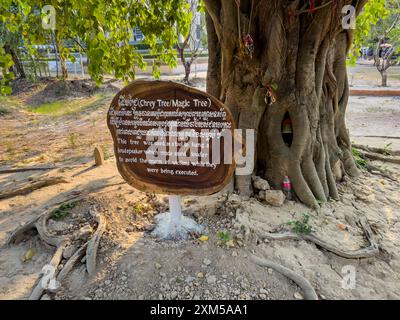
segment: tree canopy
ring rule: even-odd
[[[143,68],[147,65],[139,51],[133,49],[129,42],[132,37],[132,29],[138,26],[145,36],[143,43],[148,45],[150,52],[154,56],[153,69],[155,76],[159,74],[158,67],[162,62],[174,67],[176,60],[176,52],[173,47],[177,43],[176,26],[183,35],[188,32],[191,19],[186,0],[141,0],[137,1],[115,0],[90,0],[86,1],[74,0],[28,0],[2,0],[0,6],[0,23],[7,33],[21,38],[21,44],[34,51],[35,45],[51,44],[53,38],[60,47],[59,55],[67,58],[72,50],[64,45],[67,40],[72,40],[78,50],[84,50],[89,60],[89,73],[96,82],[101,83],[104,74],[111,74],[118,78],[128,81],[135,78],[135,66]],[[12,76],[8,71],[12,60],[2,51],[0,66],[4,76],[2,80],[2,88],[8,83]],[[43,28],[42,21],[48,19],[50,13],[41,9],[49,5],[55,8],[55,29]],[[2,50],[7,37],[2,37],[0,44]],[[10,89],[1,89],[7,94]]]

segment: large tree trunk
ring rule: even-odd
[[[341,24],[341,7],[346,4],[354,4],[358,14],[366,1],[319,1],[314,12],[309,13],[309,1],[267,0],[205,0],[208,15],[207,20],[209,48],[208,92],[221,99],[233,113],[239,128],[256,130],[256,172],[266,178],[274,188],[280,188],[286,174],[292,182],[295,193],[300,200],[311,207],[316,207],[319,201],[325,201],[329,198],[338,199],[336,183],[345,174],[353,176],[358,174],[352,155],[349,134],[344,121],[349,92],[346,68],[346,58],[352,37],[352,30],[343,30]],[[251,190],[251,176],[236,176],[235,187],[247,195]],[[249,33],[254,41],[254,52],[250,54],[242,40]],[[291,124],[293,135],[282,134],[282,122]],[[277,99],[273,104],[266,96],[269,90]]]

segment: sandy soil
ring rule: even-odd
[[[339,185],[341,201],[327,202],[317,212],[295,202],[287,201],[281,208],[273,207],[254,198],[243,199],[236,195],[223,192],[211,197],[184,197],[183,203],[186,214],[192,216],[205,227],[204,234],[210,238],[202,242],[197,237],[181,242],[161,242],[151,236],[154,216],[168,209],[166,197],[142,193],[125,184],[117,171],[112,153],[111,139],[105,121],[108,103],[75,115],[55,117],[30,113],[20,106],[43,96],[49,101],[59,98],[56,89],[46,91],[39,85],[22,89],[14,96],[12,112],[1,117],[0,136],[0,170],[9,167],[55,164],[56,168],[44,171],[30,171],[0,175],[0,194],[7,190],[53,176],[64,176],[68,182],[42,188],[24,195],[0,200],[0,299],[26,299],[39,278],[42,267],[49,262],[54,252],[54,248],[46,246],[35,233],[18,244],[6,245],[6,241],[15,228],[65,201],[81,197],[77,204],[63,220],[50,219],[49,228],[55,232],[72,232],[91,223],[86,216],[93,205],[107,221],[106,231],[101,240],[96,274],[89,278],[83,259],[71,272],[58,292],[45,294],[45,299],[302,299],[302,292],[297,285],[272,269],[256,266],[250,259],[251,255],[268,258],[281,264],[306,277],[315,288],[320,299],[400,299],[400,222],[400,204],[399,183],[367,172],[354,180],[345,180]],[[395,98],[363,98],[352,97],[349,104],[348,123],[354,141],[381,147],[393,140],[392,150],[398,150],[400,114],[398,110],[399,100]],[[355,250],[369,245],[356,221],[362,215],[367,218],[381,250],[376,257],[365,259],[344,259],[305,240],[271,241],[262,236],[267,232],[279,232],[290,229],[286,222],[301,219],[303,213],[309,214],[313,232],[320,238],[344,250]],[[356,280],[354,289],[344,289],[342,283],[345,276],[343,266],[355,266]],[[101,146],[108,158],[102,166],[95,168],[92,154],[94,145]],[[91,87],[78,89],[79,83],[73,85],[74,99],[85,99],[97,91]],[[394,178],[400,179],[399,165],[373,163],[390,170]],[[122,84],[114,83],[102,90],[113,92]],[[229,236],[229,243],[222,243],[218,232],[223,232]],[[36,253],[24,262],[23,257],[30,248]],[[72,146],[69,133],[76,133],[79,137]]]

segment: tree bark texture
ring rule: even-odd
[[[353,30],[344,30],[341,23],[342,19],[341,10],[344,5],[354,5],[358,14],[367,1],[315,1],[315,10],[310,10],[311,1],[291,0],[206,0],[209,52],[209,66],[207,80],[207,91],[221,100],[230,108],[240,129],[256,129],[256,145],[255,160],[257,174],[266,178],[274,188],[280,189],[285,175],[291,180],[297,199],[312,207],[316,207],[319,201],[323,202],[330,198],[339,199],[336,183],[345,174],[352,176],[359,174],[352,156],[349,134],[345,122],[345,115],[349,94],[346,66],[346,57],[352,41]],[[251,176],[236,176],[235,187],[242,193],[249,194],[251,190]],[[291,142],[287,143],[282,128],[286,120],[292,128]],[[246,39],[248,34],[254,42],[250,52]],[[274,103],[268,95],[275,97]]]

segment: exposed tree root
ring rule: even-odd
[[[56,236],[50,232],[47,228],[47,222],[50,217],[51,217],[52,211],[51,209],[44,214],[43,215],[42,214],[35,225],[41,239],[46,243],[51,246],[58,247],[63,243],[65,243],[68,239],[68,237],[64,236]]]
[[[31,167],[27,167],[15,168],[4,169],[0,169],[0,174],[14,173],[30,171],[44,171],[48,170],[57,169],[57,167],[55,166],[43,166],[41,167],[35,166]]]
[[[105,218],[100,215],[94,207],[90,211],[91,214],[95,219],[98,224],[96,231],[89,241],[87,246],[86,253],[86,262],[87,270],[90,276],[95,274],[96,264],[96,260],[97,252],[101,237],[104,232],[106,228],[106,222]]]
[[[374,238],[370,227],[366,220],[360,219],[359,224],[363,230],[366,237],[370,244],[368,247],[361,249],[347,252],[335,247],[335,246],[324,241],[318,238],[313,235],[299,235],[291,232],[279,233],[271,233],[263,234],[263,236],[270,240],[306,240],[311,242],[322,248],[339,256],[345,258],[349,259],[353,259],[368,258],[376,256],[379,252],[379,247]]]
[[[68,181],[64,178],[66,177],[49,177],[51,178],[46,178],[31,182],[30,184],[24,186],[9,190],[6,190],[2,192],[0,192],[0,200],[20,195],[24,195],[41,188],[58,184],[63,183],[68,183]]]
[[[360,154],[365,158],[367,158],[371,160],[377,160],[379,161],[392,163],[396,164],[400,164],[400,158],[385,156],[379,154],[366,152],[360,151]]]
[[[353,144],[352,146],[357,149],[362,150],[368,152],[376,153],[386,155],[396,156],[400,156],[400,150],[396,151],[383,148],[379,148],[373,147],[357,144]]]
[[[64,250],[68,243],[67,241],[61,243],[58,247],[49,264],[54,268],[55,272],[57,272],[59,264],[61,262]],[[39,300],[45,290],[45,288],[43,288],[42,281],[42,277],[39,277],[39,278],[30,296],[29,295],[29,300]]]
[[[100,215],[94,207],[88,210],[97,223],[97,229],[90,239],[77,249],[73,255],[67,260],[64,266],[58,274],[57,269],[62,259],[65,248],[74,242],[82,239],[76,237],[75,233],[68,236],[57,236],[50,232],[47,227],[47,223],[53,211],[49,209],[49,210],[16,229],[9,237],[7,244],[14,244],[20,242],[22,239],[27,237],[30,230],[36,229],[42,241],[47,244],[57,249],[49,264],[53,267],[56,272],[54,275],[60,283],[63,281],[86,252],[86,267],[89,275],[93,275],[95,273],[96,265],[96,258],[99,244],[106,227],[106,219]],[[42,277],[40,277],[35,285],[33,290],[29,298],[31,300],[36,300],[40,299],[45,290],[42,285]]]
[[[10,236],[7,241],[7,245],[13,244],[17,244],[25,238],[25,234],[29,231],[35,229],[36,229],[35,225],[38,220],[41,217],[39,216],[30,220],[26,223],[22,225],[12,232]]]
[[[382,176],[387,178],[391,180],[396,182],[398,181],[397,179],[390,175],[388,171],[380,168],[376,166],[372,165],[368,163],[366,163],[365,168],[370,172],[374,174],[377,172]]]
[[[84,256],[87,246],[87,242],[79,248],[71,257],[66,263],[63,268],[60,272],[57,278],[57,280],[61,283],[72,270],[76,263]]]
[[[272,261],[260,258],[253,255],[252,260],[258,265],[264,267],[268,267],[273,269],[285,276],[296,283],[302,290],[304,294],[304,298],[307,300],[318,300],[318,297],[313,287],[307,279],[302,276],[283,266],[279,264]]]

